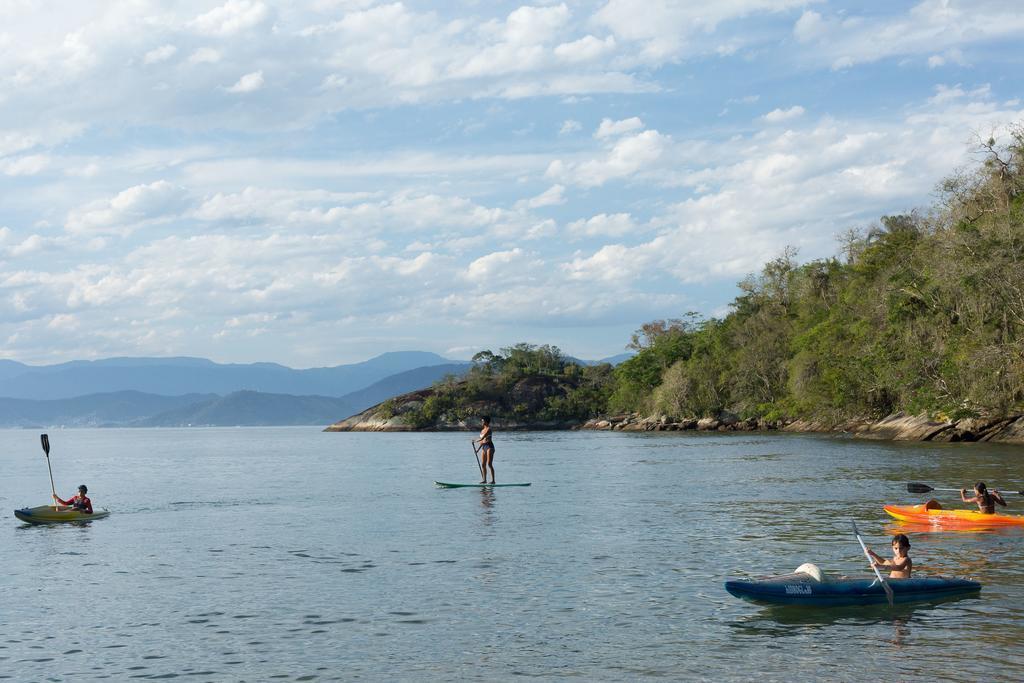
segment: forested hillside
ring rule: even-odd
[[[839,256],[798,265],[791,249],[740,284],[742,293],[725,319],[700,320],[694,317],[647,323],[633,339],[638,355],[617,367],[612,409],[683,416],[713,415],[725,409],[746,417],[785,417],[835,421],[881,417],[899,411],[930,414],[945,419],[1006,415],[1024,408],[1024,127],[1016,126],[1007,145],[990,139],[978,145],[984,161],[975,171],[956,175],[941,184],[939,201],[929,211],[882,217],[878,225],[846,235]]]

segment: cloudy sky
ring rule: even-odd
[[[1017,0],[939,0],[850,3],[821,0],[533,0],[532,5],[498,0],[315,0],[280,4],[255,0],[0,0],[0,357],[35,364],[114,356],[192,355],[227,362],[273,361],[300,368],[355,362],[389,350],[431,350],[456,359],[520,342],[551,343],[580,358],[616,355],[641,323],[693,311],[722,316],[741,279],[792,244],[803,261],[837,253],[836,236],[892,213],[931,205],[938,180],[974,163],[971,140],[1024,119],[1024,15]]]

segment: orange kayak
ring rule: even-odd
[[[906,506],[890,505],[884,505],[885,512],[895,519],[908,522],[927,523],[932,525],[952,528],[969,526],[978,527],[1024,525],[1024,516],[995,514],[985,514],[977,510],[945,509],[936,500],[930,500],[922,504]]]

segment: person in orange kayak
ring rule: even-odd
[[[495,449],[493,442],[489,415],[482,418],[482,427],[479,438],[473,441],[480,444],[480,452],[482,461],[481,465],[482,485],[487,481],[486,472],[489,467],[491,475],[491,484],[495,484],[495,476],[493,464]]]
[[[1007,504],[1001,495],[997,490],[988,491],[985,482],[977,482],[974,487],[975,495],[969,499],[966,495],[966,489],[961,489],[961,497],[963,502],[968,503],[976,503],[979,507],[980,512],[987,514],[995,514],[995,503],[1005,507]]]
[[[86,514],[93,514],[93,508],[90,500],[86,495],[88,490],[85,484],[79,486],[77,494],[67,501],[60,498],[55,494],[52,496],[55,502],[60,504],[82,512]]]
[[[889,560],[883,558],[868,548],[867,553],[872,557],[872,565],[878,567],[885,567],[890,569],[889,578],[911,578],[912,562],[908,555],[910,547],[909,538],[903,534],[898,534],[892,539],[893,559]]]

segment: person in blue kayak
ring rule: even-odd
[[[910,542],[908,537],[903,534],[897,534],[892,538],[893,560],[886,560],[870,549],[866,549],[873,561],[872,566],[890,568],[889,578],[911,578],[912,562],[909,556]]]
[[[966,489],[961,489],[961,497],[963,502],[968,503],[976,503],[983,514],[995,514],[995,503],[1005,507],[1007,504],[1001,495],[997,490],[988,491],[985,482],[977,482],[974,487],[975,495],[969,499],[966,495]]]
[[[87,514],[92,514],[93,510],[91,502],[87,495],[88,490],[86,485],[82,484],[78,488],[77,494],[67,501],[60,498],[55,494],[52,496],[55,502],[61,505],[69,507]]]
[[[487,483],[486,471],[490,468],[491,484],[495,484],[495,476],[493,464],[495,449],[493,442],[489,416],[482,416],[482,426],[479,437],[472,442],[480,445],[480,452],[482,460],[481,465],[481,473],[482,477],[481,484]]]

